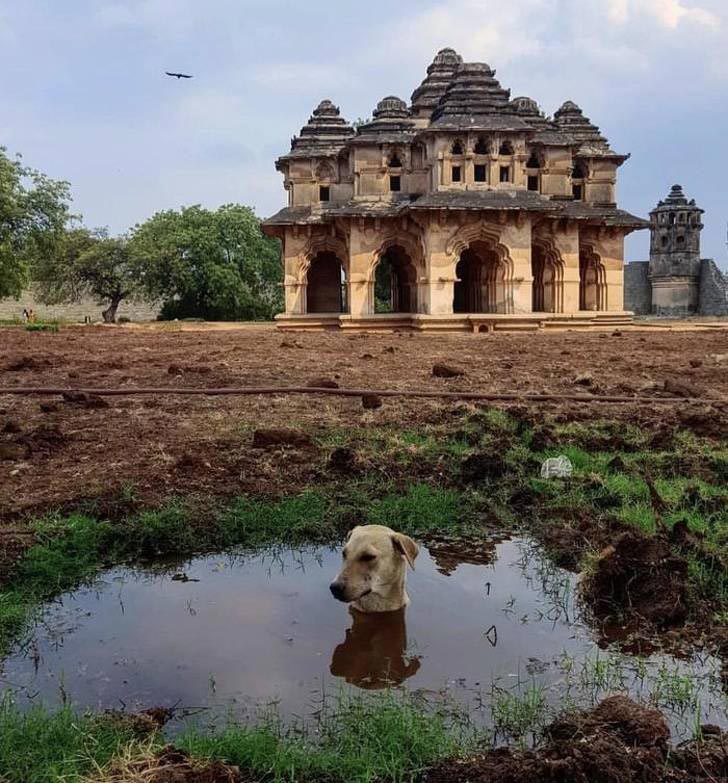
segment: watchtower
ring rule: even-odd
[[[703,228],[702,215],[704,211],[697,206],[694,199],[688,201],[680,185],[674,185],[666,199],[660,202],[650,214],[651,228],[651,240],[649,272],[652,289],[652,315],[683,316],[696,313],[698,309],[701,266],[700,251],[700,233]]]

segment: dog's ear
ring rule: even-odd
[[[414,570],[414,561],[419,552],[419,546],[409,537],[400,533],[394,533],[392,539],[395,550],[400,552],[406,559],[410,567]]]

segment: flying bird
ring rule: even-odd
[[[178,79],[188,79],[193,78],[193,76],[189,74],[180,73],[172,72],[165,72],[165,74],[171,77],[175,77]]]

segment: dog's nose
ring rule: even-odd
[[[344,593],[345,593],[344,586],[340,583],[335,581],[330,584],[330,590],[332,594],[337,600],[343,601],[345,600]]]

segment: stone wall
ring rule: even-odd
[[[38,302],[34,297],[32,291],[28,289],[22,293],[18,300],[12,298],[0,299],[0,320],[20,319],[24,308],[34,310],[37,320],[58,320],[72,322],[83,322],[87,316],[92,322],[102,321],[101,311],[106,307],[98,304],[93,298],[85,298],[76,303],[56,305],[45,305]],[[149,321],[156,320],[160,307],[142,302],[122,302],[117,313],[117,317],[127,318],[133,321]]]
[[[633,312],[637,315],[649,315],[652,307],[652,292],[649,277],[649,262],[632,262],[625,265],[624,270],[624,309]]]
[[[728,275],[720,271],[713,259],[701,259],[701,266],[699,304],[699,314],[707,316],[728,316]]]

